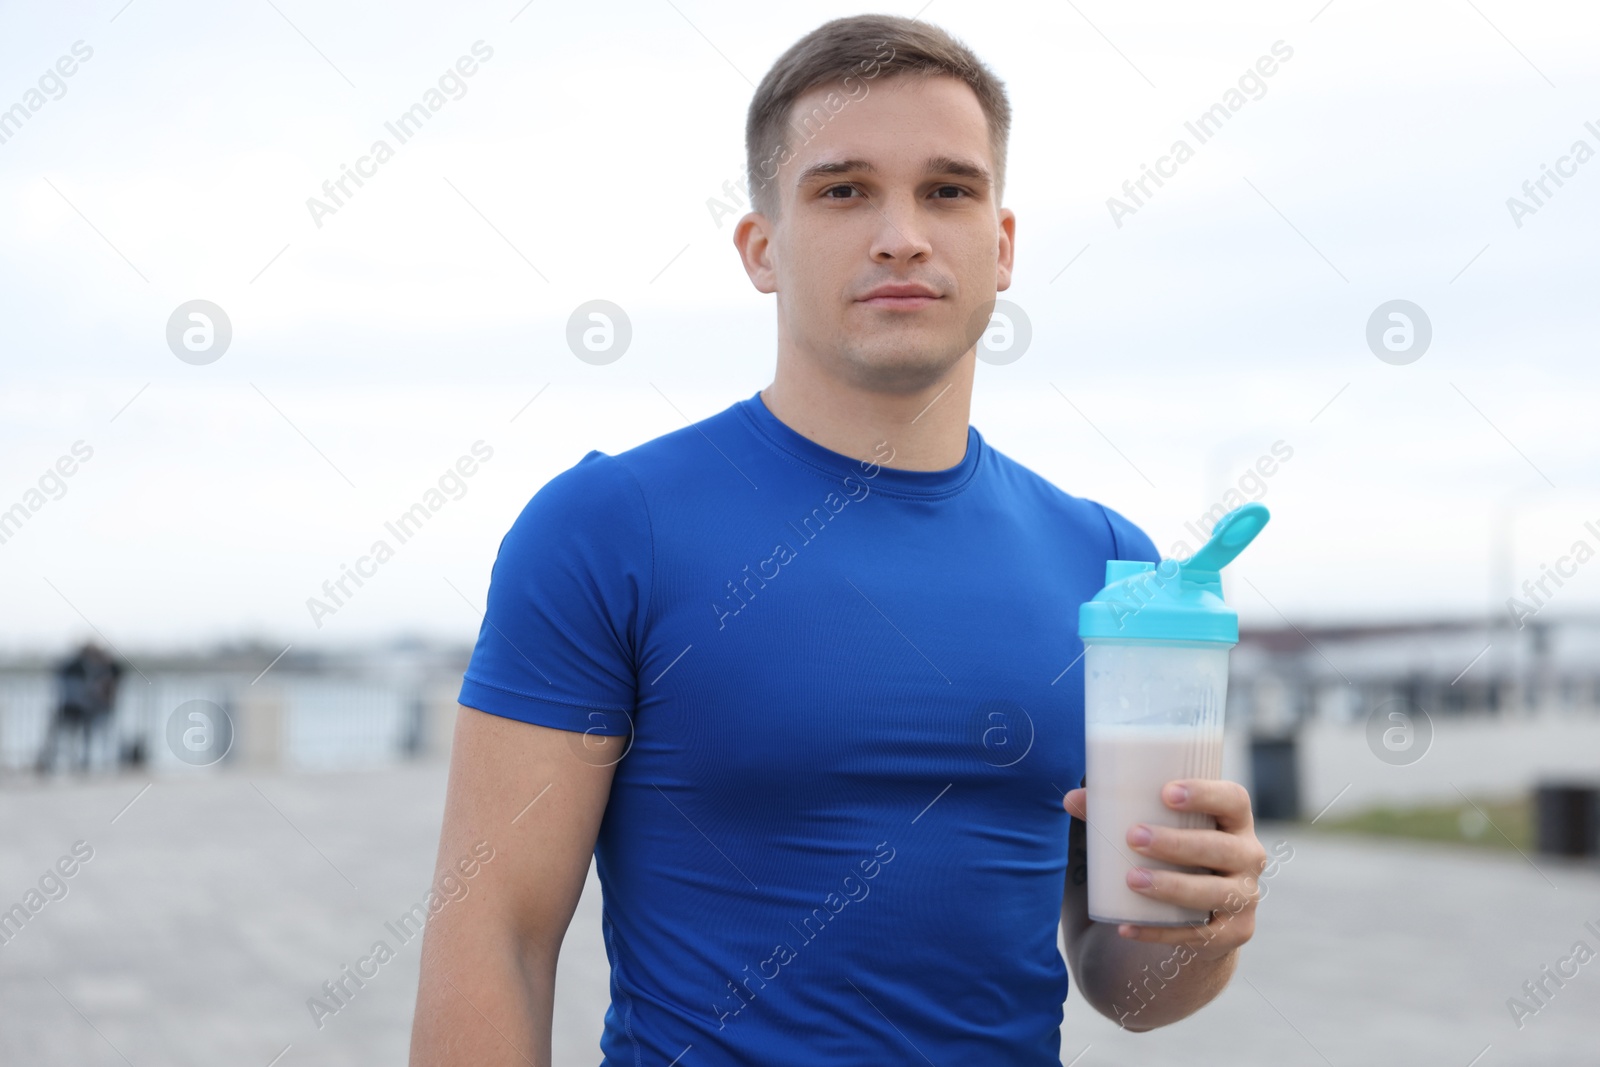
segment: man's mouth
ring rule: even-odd
[[[928,286],[912,283],[897,283],[877,287],[866,294],[858,302],[888,310],[916,310],[930,305],[942,297]]]

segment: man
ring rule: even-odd
[[[711,417],[613,456],[594,451],[539,490],[500,545],[482,629],[461,693],[439,862],[451,866],[481,838],[497,850],[470,899],[439,912],[425,939],[411,1063],[548,1064],[556,957],[594,852],[604,896],[603,934],[613,977],[601,1044],[606,1064],[1057,1064],[1068,972],[1056,945],[1059,922],[1082,994],[1100,1011],[1140,1030],[1176,1021],[1217,995],[1251,933],[1262,854],[1244,791],[1232,783],[1189,780],[1186,809],[1216,814],[1219,830],[1162,830],[1130,851],[1216,873],[1157,872],[1149,895],[1220,912],[1206,931],[1115,927],[1088,920],[1082,815],[1085,739],[1076,606],[1100,588],[1106,558],[1157,560],[1150,538],[1115,511],[1065,493],[989,446],[968,422],[976,343],[1011,275],[1015,216],[1000,206],[1010,109],[999,81],[938,28],[903,18],[867,16],[828,22],[781,56],[753,98],[746,133],[753,207],[733,236],[755,288],[777,296],[778,350],[774,383]]]
[[[43,774],[50,772],[56,763],[63,736],[68,734],[69,763],[82,773],[89,770],[99,741],[108,729],[114,708],[122,667],[108,652],[89,641],[56,667],[57,702],[35,765],[36,772]]]

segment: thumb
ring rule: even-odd
[[[1076,788],[1066,793],[1063,799],[1063,807],[1070,813],[1079,818],[1083,818],[1085,814],[1086,788]]]

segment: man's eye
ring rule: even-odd
[[[942,194],[946,192],[953,192],[963,196],[967,195],[967,191],[960,187],[947,185],[939,188],[938,192]],[[956,198],[952,197],[940,196],[939,198]]]
[[[840,199],[851,198],[845,197],[833,196],[832,194],[842,191],[849,193],[853,193],[858,191],[853,185],[839,185],[831,187],[824,191],[823,196],[829,198]]]

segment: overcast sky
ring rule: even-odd
[[[30,510],[0,549],[0,650],[48,649],[97,628],[125,650],[253,637],[315,650],[408,631],[470,641],[499,539],[534,490],[593,448],[613,453],[720,410],[772,381],[774,298],[753,291],[712,202],[741,179],[743,119],[756,82],[797,36],[854,8],[656,0],[614,4],[339,4],[109,0],[87,5],[0,5],[0,109],[21,105],[0,131],[0,507]],[[989,443],[1073,493],[1117,507],[1167,549],[1278,441],[1293,452],[1262,485],[1273,523],[1240,562],[1228,592],[1246,624],[1482,615],[1497,598],[1493,529],[1510,529],[1509,579],[1536,577],[1580,539],[1600,548],[1596,263],[1600,165],[1573,145],[1600,151],[1599,17],[1585,5],[1486,0],[1128,5],[933,1],[920,15],[963,38],[1006,82],[1015,112],[1005,203],[1018,213],[1014,302],[1031,322],[1030,346],[1011,363],[979,362],[972,421]],[[480,440],[494,451],[426,528],[320,630],[304,604]],[[568,316],[595,298],[625,309],[633,338],[623,357],[603,366],[579,360],[565,342]],[[1432,324],[1429,348],[1410,363],[1384,362],[1367,345],[1368,318],[1390,300],[1413,301]],[[191,300],[214,302],[232,323],[228,349],[210,364],[181,361],[168,346],[168,319]],[[1132,214],[1113,213],[1107,202],[1182,139],[1194,150]],[[306,206],[382,138],[395,150],[329,214]],[[1552,615],[1600,606],[1600,560],[1582,565],[1549,602]],[[1246,80],[1223,127],[1202,144],[1185,125],[1219,103],[1278,45],[1272,76]],[[443,105],[403,144],[386,129],[444,77]],[[1548,166],[1569,172],[1534,203],[1521,190]]]

